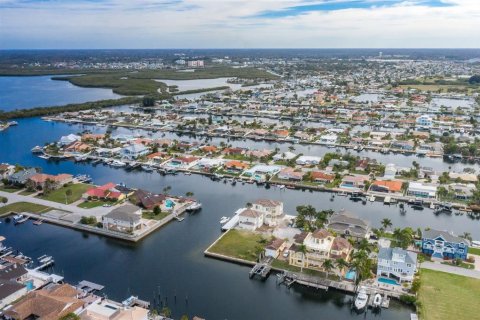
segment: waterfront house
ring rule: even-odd
[[[29,169],[24,169],[10,175],[7,179],[10,184],[20,185],[24,185],[28,180],[31,177],[38,173],[37,172],[35,168],[27,168]]]
[[[417,269],[417,253],[398,248],[386,248],[383,247],[379,248],[377,266],[377,278],[386,278],[394,280],[398,283],[413,281],[414,276]]]
[[[296,164],[299,165],[317,165],[321,162],[322,158],[321,157],[313,156],[301,156],[296,159]]]
[[[262,226],[264,221],[264,214],[261,212],[249,208],[245,208],[239,215],[238,228],[246,230],[253,231]]]
[[[242,172],[250,167],[250,166],[248,163],[235,160],[233,160],[226,162],[224,165],[225,170],[230,173],[237,174]]]
[[[105,229],[123,232],[129,233],[141,228],[141,222],[142,212],[141,208],[133,205],[128,204],[116,208],[107,214],[102,218],[103,228]]]
[[[329,258],[332,245],[335,237],[330,232],[325,229],[319,229],[313,232],[309,232],[303,241],[303,243],[305,250],[301,250],[299,246],[293,245],[291,251],[289,258],[289,264],[294,266],[315,269],[321,269],[324,261]]]
[[[266,245],[265,250],[265,256],[276,258],[279,256],[282,251],[286,248],[286,244],[288,243],[282,239],[273,239]]]
[[[38,319],[53,320],[58,319],[70,313],[79,313],[83,307],[85,302],[77,298],[80,294],[75,288],[67,284],[56,285],[58,284],[51,284],[43,288],[29,292],[26,297],[15,303],[7,310],[5,311],[5,315],[9,318],[17,320]]]
[[[280,179],[284,180],[295,181],[301,181],[303,178],[304,173],[300,171],[296,171],[294,168],[286,167],[279,172],[277,177]]]
[[[461,200],[468,200],[472,198],[474,193],[475,191],[476,193],[477,187],[472,183],[465,184],[463,183],[453,183],[448,185],[448,190],[453,193],[456,199]]]
[[[146,155],[150,153],[150,149],[142,144],[138,144],[136,143],[125,147],[121,149],[120,153],[122,157],[123,157],[130,160],[134,160],[142,156]]]
[[[374,180],[370,186],[369,191],[371,192],[388,193],[392,193],[401,194],[402,190],[403,182],[399,180]]]
[[[350,256],[353,250],[353,246],[351,244],[347,239],[340,237],[335,237],[330,252],[330,258],[335,259],[339,259],[341,258],[347,261],[350,259]]]
[[[382,177],[387,180],[391,180],[394,179],[397,173],[397,169],[395,165],[395,164],[390,163],[385,166],[384,176]]]
[[[291,152],[287,151],[288,152],[280,152],[273,156],[273,160],[275,161],[279,161],[284,160],[286,161],[294,159],[297,155]]]
[[[161,207],[163,203],[166,199],[166,196],[162,194],[155,194],[145,190],[139,189],[134,192],[132,199],[133,198],[134,200],[136,205],[142,206],[144,208],[148,210],[153,210],[153,208],[157,206]]]
[[[116,201],[120,201],[125,199],[127,195],[124,193],[116,189],[116,185],[113,183],[108,183],[101,186],[91,188],[86,191],[82,196],[82,198],[87,200],[90,199],[103,199]]]
[[[320,137],[319,142],[323,144],[329,145],[333,145],[337,142],[338,136],[334,134],[328,134]]]
[[[283,219],[284,217],[283,207],[283,203],[279,201],[267,199],[259,199],[252,203],[252,209],[259,212],[263,213],[263,223],[271,227],[278,225],[279,221]]]
[[[100,299],[85,307],[79,314],[80,320],[149,320],[148,316],[149,310],[145,308],[138,306],[126,306],[121,303],[107,299]]]
[[[18,264],[14,263],[4,265],[0,271],[0,308],[3,308],[27,294],[27,287],[25,284],[27,277],[28,272],[24,267]]]
[[[15,172],[15,166],[7,164],[0,164],[0,179],[6,179]]]
[[[40,173],[37,173],[28,178],[27,183],[30,186],[34,189],[44,189],[47,181],[51,181],[51,186],[55,189],[62,187],[64,185],[73,181],[73,176],[69,174],[64,174],[52,175]]]
[[[59,145],[64,146],[70,145],[71,144],[77,141],[81,141],[81,137],[77,135],[73,134],[70,134],[66,136],[62,136],[59,141]]]
[[[348,212],[343,211],[338,213],[333,214],[328,220],[326,227],[334,232],[347,238],[351,238],[355,240],[359,240],[367,238],[370,232],[370,227],[367,222],[361,219],[356,217],[352,214]]]
[[[412,141],[403,141],[399,140],[397,141],[393,141],[391,144],[391,148],[404,150],[406,151],[410,151],[414,150],[415,146],[415,143]]]
[[[437,190],[437,186],[432,184],[428,184],[419,182],[410,182],[407,191],[407,195],[417,197],[431,199],[435,199],[436,197]]]
[[[65,152],[76,153],[84,153],[89,151],[91,147],[87,144],[83,142],[79,141],[76,141],[64,147],[63,149]]]
[[[342,180],[339,188],[343,188],[351,190],[363,190],[365,186],[365,182],[369,181],[369,176],[365,175],[347,175],[342,178]]]
[[[425,230],[422,234],[422,252],[435,258],[446,259],[455,259],[459,258],[464,260],[467,258],[468,250],[470,244],[469,240],[456,236],[448,232],[431,229],[429,230]]]
[[[312,171],[311,173],[311,177],[314,182],[321,183],[330,183],[335,179],[335,175],[333,174],[328,174],[323,172],[317,171]]]
[[[178,168],[185,168],[194,166],[198,161],[200,158],[188,156],[183,156],[181,157],[176,157],[170,160],[167,164],[167,166]]]
[[[431,116],[427,115],[422,115],[416,118],[416,125],[420,127],[430,128],[433,124],[433,120]]]

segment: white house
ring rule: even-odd
[[[407,195],[412,196],[424,198],[432,199],[436,198],[437,188],[437,186],[433,185],[426,184],[419,182],[410,182],[407,191]]]
[[[414,276],[417,268],[417,255],[416,253],[399,248],[383,248],[379,248],[377,268],[377,277],[382,278],[386,278],[394,280],[399,283],[413,281]]]
[[[150,152],[149,148],[148,148],[142,144],[133,144],[123,148],[120,153],[121,153],[122,157],[132,160],[136,159],[141,156],[146,155]]]
[[[432,118],[428,115],[420,115],[416,120],[416,122],[417,126],[424,127],[432,127],[433,123],[433,122]]]
[[[239,215],[238,228],[246,230],[253,231],[262,226],[264,221],[264,217],[263,213],[260,212],[255,210],[245,208]]]
[[[325,135],[320,137],[319,142],[325,144],[330,145],[334,145],[336,142],[338,138],[338,136],[334,134],[328,134],[330,135]]]
[[[70,134],[66,136],[62,136],[59,141],[59,143],[61,146],[68,145],[74,142],[82,140],[81,139],[81,137],[77,135],[73,134]]]
[[[384,176],[384,180],[385,179],[389,180],[388,179],[392,180],[396,178],[395,177],[397,173],[397,169],[395,165],[395,164],[390,163],[385,166]]]
[[[273,156],[273,160],[276,161],[285,160],[289,160],[294,159],[297,155],[291,152],[287,151],[288,152],[280,152]]]
[[[296,160],[296,164],[301,165],[318,165],[320,162],[322,158],[317,156],[301,156]]]
[[[142,211],[139,207],[132,205],[125,205],[114,209],[103,217],[102,221],[104,230],[105,229],[123,232],[132,232],[141,228],[141,223]]]
[[[284,217],[283,208],[283,203],[279,201],[272,200],[266,199],[260,199],[255,201],[252,205],[252,209],[262,213],[264,217],[263,219],[265,224],[269,226],[276,226],[280,220]]]

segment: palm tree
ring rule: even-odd
[[[472,238],[471,233],[467,232],[465,232],[459,237],[461,237],[470,241],[472,241]]]
[[[303,244],[299,246],[298,251],[302,253],[302,262],[301,271],[299,272],[303,272],[303,267],[305,263],[305,259],[307,259],[306,252],[307,254],[307,249],[306,245]],[[307,261],[307,266],[308,264],[308,259]]]
[[[190,192],[186,192],[186,196],[189,197],[191,197],[195,194],[193,192],[189,191]]]
[[[69,198],[72,194],[72,190],[71,189],[67,189],[65,192],[66,202],[67,205],[68,203],[68,196]]]
[[[328,275],[331,270],[334,269],[335,266],[333,261],[329,259],[327,259],[323,262],[322,267],[326,272],[326,276],[328,279]]]
[[[384,229],[387,229],[393,225],[390,219],[386,218],[382,219],[381,223]]]
[[[348,268],[349,267],[349,263],[344,259],[343,258],[340,258],[336,259],[336,265],[341,273],[344,268]]]

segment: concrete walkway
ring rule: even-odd
[[[94,216],[98,218],[106,214],[111,211],[115,207],[97,207],[89,209],[83,209],[71,204],[69,205],[50,201],[38,198],[33,197],[32,195],[24,196],[19,194],[11,193],[0,191],[0,196],[8,199],[7,205],[17,202],[28,202],[46,206],[56,209],[70,212],[75,213],[82,216]]]
[[[442,264],[438,262],[424,262],[419,266],[422,268],[449,273],[467,277],[475,278],[480,279],[480,271],[451,266]]]

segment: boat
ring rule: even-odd
[[[228,217],[223,216],[220,220],[220,224],[222,224],[222,225],[226,223],[231,219]]]
[[[189,171],[186,171],[185,170],[184,175],[190,175],[193,174]]]
[[[384,204],[386,205],[390,205],[391,201],[391,197],[390,196],[386,196],[384,199]]]
[[[375,294],[373,302],[373,306],[374,308],[378,308],[381,307],[382,301],[383,300],[381,295],[382,294],[378,293],[376,294]]]
[[[340,193],[339,191],[338,196],[347,196],[347,193],[343,191],[341,192]]]
[[[110,164],[110,166],[117,167],[122,167],[126,166],[126,163],[119,160],[113,160]]]
[[[43,148],[39,146],[35,146],[35,147],[31,149],[31,152],[35,154],[36,153],[43,153]]]
[[[44,221],[39,219],[35,221],[34,220],[33,225],[36,225],[37,226],[42,224],[43,222]]]
[[[362,310],[366,307],[368,300],[368,295],[365,287],[361,286],[359,290],[355,299],[354,305],[357,310]]]
[[[148,165],[143,165],[141,166],[142,170],[143,170],[147,172],[153,172],[154,170],[154,168]]]
[[[21,215],[17,215],[13,217],[14,222],[15,226],[16,224],[20,224],[26,222],[29,218],[30,217],[26,216],[19,214]]]
[[[200,210],[202,208],[202,204],[198,202],[193,202],[191,205],[186,208],[186,211],[192,212]]]
[[[414,210],[422,210],[424,209],[423,202],[422,200],[415,200],[411,205]]]
[[[50,159],[50,156],[48,155],[42,154],[44,155],[40,155],[39,158],[46,159],[46,160]]]
[[[9,127],[10,126],[14,126],[18,125],[18,122],[16,121],[12,121],[8,122]]]
[[[355,201],[355,202],[360,200],[362,199],[362,195],[358,192],[353,192],[352,194],[351,192],[350,199],[350,200]]]
[[[278,185],[279,190],[280,189],[284,189],[285,187],[285,185]]]
[[[375,202],[375,197],[376,196],[372,195],[369,197],[369,201],[371,202]]]

